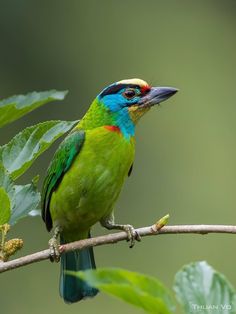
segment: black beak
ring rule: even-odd
[[[150,107],[154,105],[158,104],[166,100],[175,94],[178,90],[178,89],[171,87],[152,87],[150,91],[144,96],[142,97],[138,103],[141,107]]]

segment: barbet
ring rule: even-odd
[[[108,86],[95,98],[86,114],[59,146],[49,166],[43,187],[42,200],[42,217],[49,232],[55,226],[55,233],[51,243],[52,255],[57,253],[55,242],[59,234],[61,243],[66,243],[90,237],[90,229],[97,222],[108,229],[117,229],[125,231],[132,247],[136,239],[140,239],[130,224],[123,225],[115,223],[113,212],[114,205],[119,195],[125,180],[131,174],[135,151],[135,126],[139,119],[153,106],[167,99],[176,93],[177,89],[169,87],[152,87],[139,78],[120,81]],[[79,279],[69,275],[64,271],[69,270],[77,271],[96,267],[92,247],[78,251],[62,254],[61,259],[60,293],[65,302],[72,303],[87,297],[95,296],[98,291]]]

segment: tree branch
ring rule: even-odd
[[[141,237],[154,235],[171,234],[202,234],[202,235],[210,233],[221,233],[236,234],[236,226],[230,225],[183,225],[163,226],[158,223],[152,226],[140,228],[135,230]],[[83,249],[83,248],[116,243],[120,241],[127,240],[127,234],[124,232],[117,232],[119,233],[110,234],[82,240],[66,244],[60,246],[60,252],[62,253],[79,249]],[[42,251],[22,257],[6,262],[0,262],[0,273],[41,261],[45,260],[50,258],[50,253],[49,249],[47,249]]]

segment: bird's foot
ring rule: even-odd
[[[128,224],[126,225],[122,225],[121,228],[122,229],[127,233],[127,242],[131,242],[130,243],[129,247],[131,248],[135,245],[135,241],[139,241],[140,243],[141,239],[141,238],[138,232],[136,231],[135,230],[133,226]]]
[[[137,231],[136,232],[134,228],[132,225],[128,224],[122,225],[124,224],[116,224],[114,220],[114,218],[113,211],[111,214],[107,216],[100,220],[101,225],[109,230],[122,230],[126,232],[127,236],[127,241],[130,242],[130,246],[128,247],[132,248],[134,245],[136,240],[137,241],[141,241],[141,238]]]
[[[61,254],[59,248],[59,243],[58,239],[60,232],[60,228],[58,227],[56,227],[54,231],[54,233],[53,237],[49,240],[48,245],[49,243],[50,257],[50,261],[53,262],[59,262]]]

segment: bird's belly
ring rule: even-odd
[[[120,192],[125,179],[133,162],[134,154],[134,146],[129,143],[125,143],[117,141],[117,134],[114,134],[117,143],[113,142],[111,146],[95,140],[94,135],[91,140],[87,138],[87,142],[74,162],[69,170],[64,176],[56,191],[52,195],[50,206],[50,211],[54,222],[62,227],[66,231],[76,234],[80,233],[87,232],[92,225],[111,212],[114,204]]]

